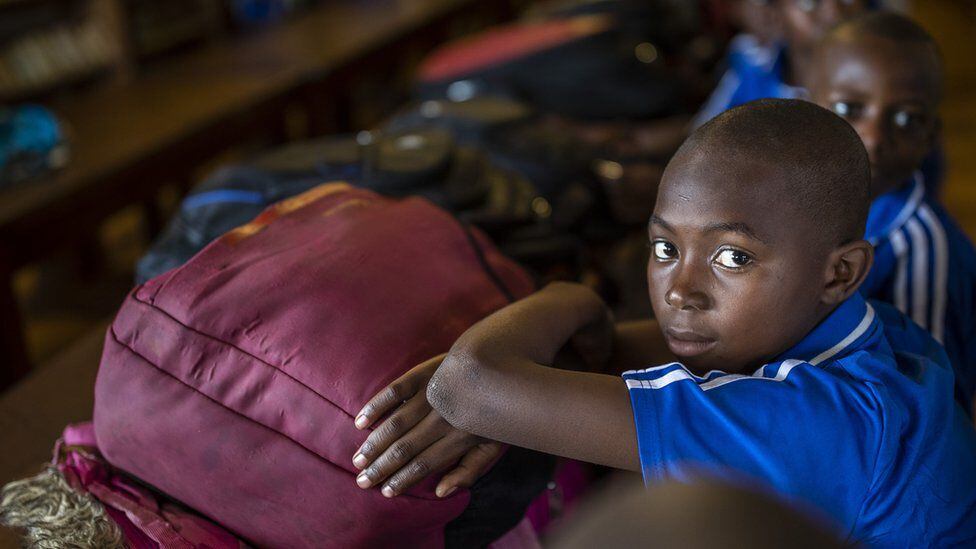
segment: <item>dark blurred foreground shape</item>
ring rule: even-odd
[[[774,549],[788,547],[799,549],[822,549],[847,547],[835,533],[816,520],[771,495],[721,481],[702,478],[686,483],[670,482],[647,488],[637,479],[615,482],[578,511],[572,524],[554,537],[550,546],[561,549],[587,549],[595,547],[653,547],[659,549],[710,549],[733,548]]]

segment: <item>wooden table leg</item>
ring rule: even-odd
[[[13,286],[13,272],[5,265],[0,263],[0,390],[6,388],[25,375],[30,368],[26,347],[24,331],[17,301]]]

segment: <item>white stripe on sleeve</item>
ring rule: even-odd
[[[677,369],[666,374],[658,378],[650,380],[645,380],[627,379],[626,382],[628,389],[660,389],[674,382],[687,379],[693,379],[693,376],[683,369]]]

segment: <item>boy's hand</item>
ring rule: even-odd
[[[396,496],[430,475],[442,470],[459,461],[458,466],[443,477],[436,488],[438,497],[446,497],[454,493],[458,487],[469,487],[488,470],[502,449],[501,444],[477,437],[453,428],[426,401],[426,386],[445,356],[440,355],[415,367],[374,396],[357,415],[355,422],[357,428],[365,429],[395,407],[400,406],[372,432],[353,458],[353,465],[362,471],[356,481],[360,487],[367,488],[383,483],[382,494],[387,497]]]

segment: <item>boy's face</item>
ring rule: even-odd
[[[733,3],[731,13],[735,24],[744,31],[757,37],[762,44],[771,44],[780,39],[780,27],[770,0],[739,0]]]
[[[774,0],[778,7],[785,37],[790,47],[802,49],[812,48],[831,28],[842,21],[859,14],[865,10],[866,0]]]
[[[647,273],[651,303],[671,351],[687,366],[699,374],[714,369],[736,372],[751,371],[791,347],[810,331],[823,315],[822,293],[829,249],[815,237],[820,232],[807,217],[784,205],[784,197],[770,189],[788,189],[783,184],[763,184],[769,181],[788,181],[789,174],[757,160],[730,160],[712,159],[691,161],[677,156],[667,168],[649,226],[651,250]]]
[[[842,39],[823,46],[817,54],[811,88],[812,99],[820,105],[833,111],[848,121],[861,137],[870,157],[872,176],[872,197],[897,187],[913,174],[932,147],[937,135],[940,87],[937,54],[930,48],[913,44],[899,44],[887,39],[871,37]]]

